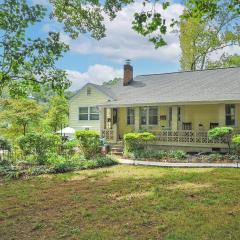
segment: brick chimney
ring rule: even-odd
[[[123,81],[123,85],[126,86],[133,80],[133,67],[131,66],[131,62],[130,60],[126,60],[126,63],[124,65],[124,72]]]

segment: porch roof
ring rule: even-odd
[[[234,68],[229,68],[210,70],[178,72],[172,73],[145,75],[136,76],[133,81],[127,86],[123,86],[121,82],[113,87],[109,88],[109,91],[113,97],[113,100],[99,105],[108,107],[150,104],[165,104],[198,103],[221,102],[240,102],[240,67],[236,67]]]

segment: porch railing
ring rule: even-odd
[[[176,131],[168,130],[152,130],[148,132],[152,132],[156,137],[156,138],[155,142],[174,143],[180,143],[201,144],[199,145],[208,144],[226,144],[226,139],[222,138],[215,140],[211,140],[208,136],[208,132],[200,132],[188,130],[180,130]],[[101,132],[101,136],[106,139],[107,142],[116,142],[117,140],[117,134],[115,129],[102,129]],[[235,131],[234,134],[240,134],[240,131]]]
[[[161,142],[167,142],[184,143],[203,144],[225,144],[226,142],[224,138],[216,139],[218,140],[213,140],[209,139],[208,134],[207,132],[199,132],[187,130],[181,130],[175,131],[167,130],[164,130],[160,131],[151,131],[156,137],[156,141]]]
[[[113,142],[115,139],[114,140],[115,136],[114,129],[102,129],[101,132],[101,137],[106,139],[107,142]]]

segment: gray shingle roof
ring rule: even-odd
[[[124,86],[120,83],[110,88],[105,87],[104,91],[111,95],[114,100],[102,105],[109,106],[148,104],[167,103],[182,103],[205,102],[235,101],[240,102],[240,67],[229,68],[210,70],[181,72],[161,74],[145,75],[137,76],[128,86]]]

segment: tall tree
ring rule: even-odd
[[[49,108],[48,112],[47,121],[48,124],[52,129],[55,132],[60,129],[62,129],[65,124],[67,124],[68,120],[68,118],[69,108],[67,99],[63,96],[56,96],[52,97],[49,104]]]
[[[34,101],[23,99],[2,99],[0,102],[0,121],[5,123],[12,128],[20,128],[23,135],[25,135],[30,125],[38,123],[43,115],[43,110],[41,106],[39,105]]]
[[[222,68],[233,67],[240,67],[240,55],[236,54],[233,55],[223,54],[220,58],[219,60],[211,61],[210,60],[207,64],[207,68],[219,68],[224,67]]]
[[[35,91],[39,90],[42,85],[48,84],[55,90],[61,91],[69,87],[69,82],[66,77],[66,73],[55,66],[56,61],[62,57],[62,53],[68,51],[68,46],[60,41],[59,33],[54,32],[50,32],[46,39],[37,38],[33,39],[28,36],[27,32],[31,26],[42,20],[45,15],[46,9],[40,5],[29,6],[26,0],[3,0],[0,5],[0,97],[4,88],[7,88],[11,96],[22,95],[26,95],[29,89],[33,89]]]
[[[106,18],[113,20],[124,6],[129,5],[137,0],[119,0],[115,1],[111,0],[102,0],[104,1],[96,0],[95,1],[89,0],[82,1],[80,0],[50,0],[50,1],[54,7],[52,14],[58,21],[64,24],[65,32],[68,32],[72,38],[77,38],[80,33],[90,33],[94,38],[99,39],[105,37],[106,28],[104,22]],[[147,0],[142,0],[142,9],[138,12],[134,13],[134,20],[132,24],[133,29],[140,34],[149,38],[156,48],[160,47],[167,44],[166,40],[164,36],[166,34],[168,25],[173,26],[176,19],[169,22],[164,18],[162,12],[160,12],[158,6],[161,5],[164,10],[170,5],[170,1],[166,0],[155,0],[151,1]],[[224,5],[229,13],[240,14],[240,9],[239,0],[229,0],[224,2],[221,0],[184,0],[181,2],[185,5],[186,11],[181,17],[185,19],[194,18],[201,20],[214,19],[220,8]]]
[[[196,18],[182,18],[180,24],[180,45],[182,50],[182,54],[180,62],[182,70],[193,70],[202,69],[206,68],[208,64],[211,60],[211,55],[218,52],[220,50],[224,52],[225,48],[230,46],[239,45],[240,43],[240,30],[239,25],[240,15],[235,12],[228,11],[227,2],[222,0],[222,5],[218,9],[213,19],[207,17],[202,19]],[[186,10],[184,14],[188,14]]]

